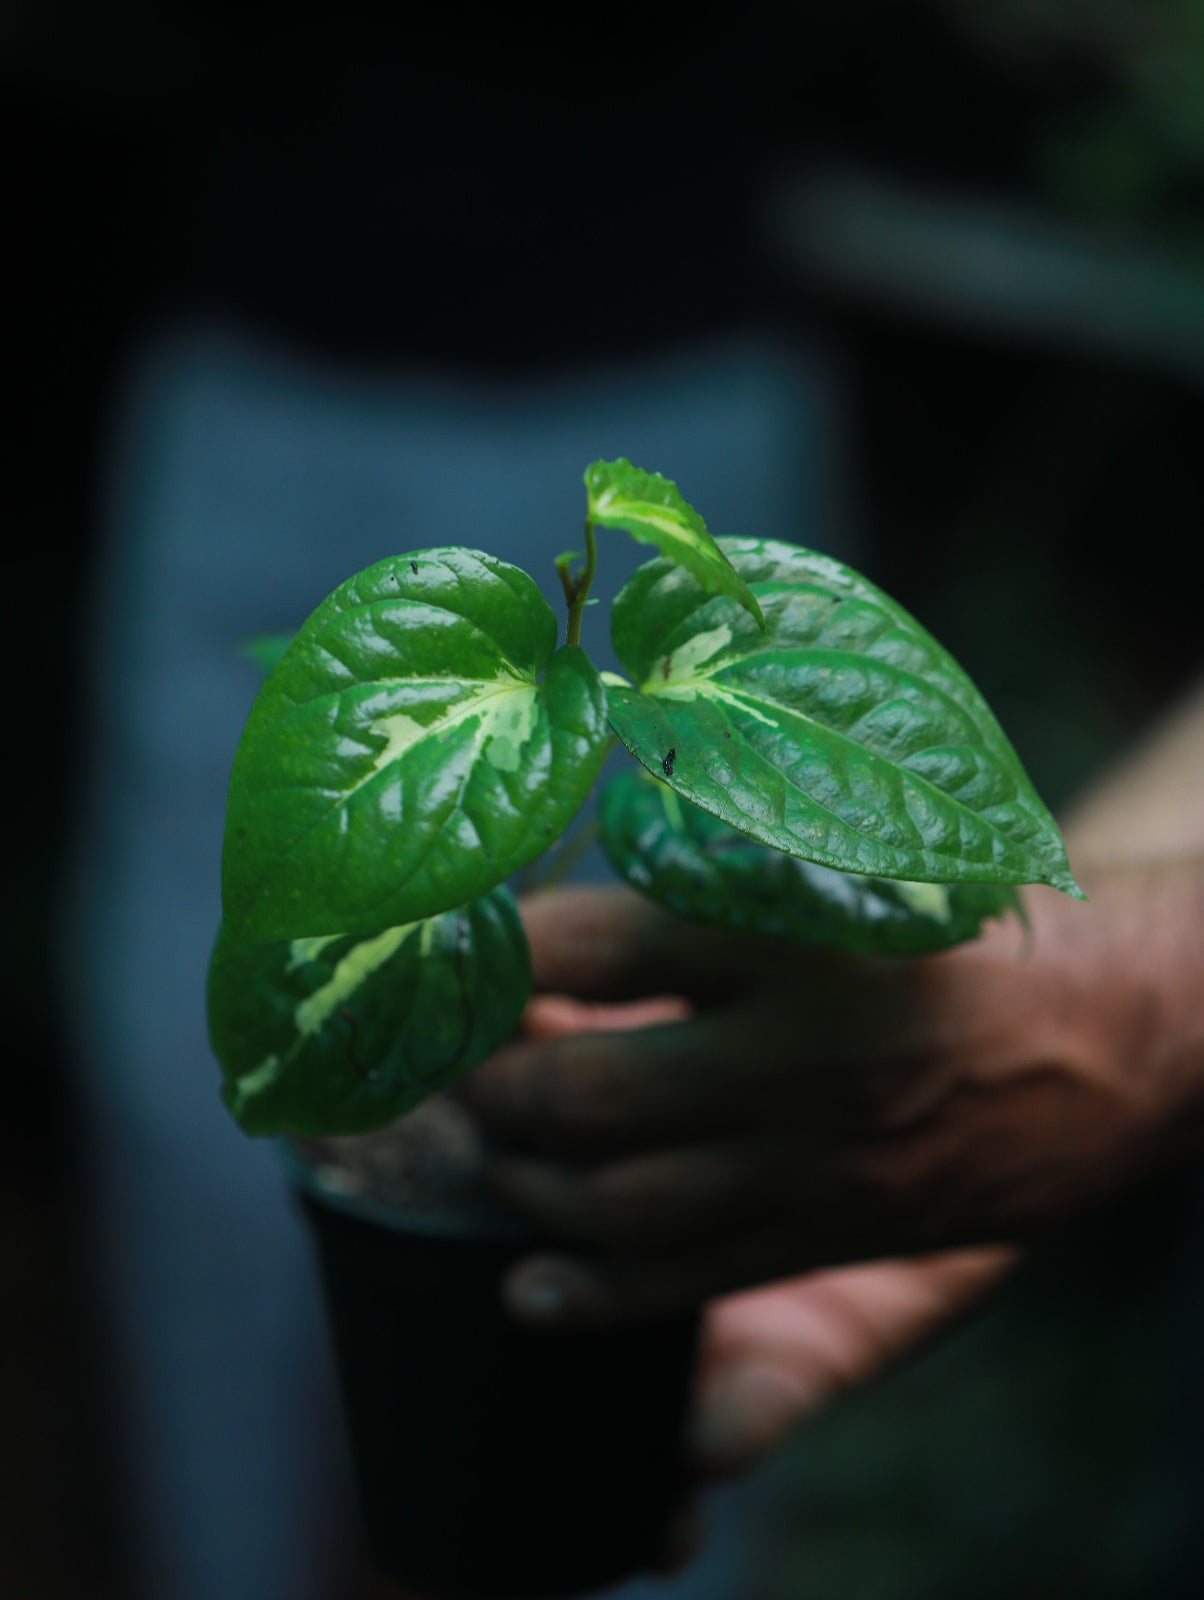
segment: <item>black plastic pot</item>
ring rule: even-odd
[[[532,1246],[517,1239],[471,1239],[405,1230],[339,1199],[302,1190],[301,1201],[314,1233],[323,1276],[368,1544],[384,1571],[424,1595],[476,1600],[581,1594],[637,1574],[658,1556],[668,1521],[684,1492],[682,1438],[697,1349],[699,1317],[693,1313],[617,1329],[551,1333],[523,1328],[503,1311],[498,1286],[507,1267]]]

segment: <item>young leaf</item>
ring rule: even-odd
[[[230,785],[223,863],[223,916],[240,942],[377,931],[434,915],[484,893],[544,850],[574,817],[591,785],[606,749],[605,697],[596,671],[578,648],[555,649],[557,620],[533,581],[519,569],[477,551],[438,548],[390,558],[345,581],[305,622],[255,701],[237,752]]]
[[[587,490],[587,520],[595,524],[625,530],[637,541],[654,545],[664,556],[687,570],[707,592],[728,595],[737,600],[760,625],[763,619],[757,601],[708,531],[701,516],[682,496],[674,482],[657,473],[645,472],[623,458],[612,462],[596,461],[586,469],[584,480]]]
[[[896,603],[842,563],[784,543],[725,539],[722,547],[760,600],[767,625],[763,635],[732,601],[706,593],[688,574],[664,560],[646,563],[620,592],[611,617],[616,654],[639,688],[607,690],[612,727],[645,767],[695,804],[759,842],[840,871],[923,882],[1045,882],[1076,894],[1060,835],[978,690],[947,653]]]
[[[529,953],[513,899],[503,887],[469,905],[431,919],[365,936],[331,936],[284,941],[237,943],[221,930],[210,968],[208,1004],[211,1041],[224,1071],[224,1102],[248,1134],[304,1134],[360,1133],[392,1121],[497,1048],[514,1030],[530,989]]]
[[[612,866],[629,884],[684,917],[737,930],[797,940],[864,954],[909,955],[938,951],[977,935],[984,920],[1019,908],[1016,892],[1010,885],[914,883],[845,873],[769,849],[680,798],[664,780],[658,782],[639,769],[617,775],[604,789],[599,807],[600,841]]]
[[[244,641],[241,652],[245,657],[257,666],[263,676],[269,675],[279,663],[293,637],[292,633],[283,632],[254,636]]]

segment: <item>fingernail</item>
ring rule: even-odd
[[[540,1260],[523,1263],[509,1273],[502,1285],[502,1299],[508,1310],[519,1320],[544,1325],[556,1323],[579,1310],[587,1296],[583,1291],[582,1275],[570,1266],[555,1261]]]

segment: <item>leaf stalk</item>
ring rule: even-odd
[[[584,525],[585,551],[585,563],[578,573],[570,574],[567,558],[556,564],[568,604],[568,615],[565,644],[577,646],[580,641],[581,620],[595,573],[597,550],[594,524],[587,518]]]

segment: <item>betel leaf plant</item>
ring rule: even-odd
[[[365,1132],[397,1118],[495,1049],[515,1028],[531,988],[528,954],[507,878],[547,851],[577,817],[616,737],[638,764],[606,785],[598,811],[602,847],[624,880],[683,915],[737,929],[878,954],[931,952],[975,935],[984,919],[1019,908],[1014,885],[1038,881],[1078,895],[1057,828],[980,693],[946,651],[897,603],[838,560],[779,541],[713,537],[672,481],[619,460],[588,467],[584,550],[557,558],[569,614],[564,642],[554,612],[525,571],[474,548],[426,548],[387,558],[342,582],[287,643],[262,640],[254,653],[270,670],[248,717],[231,774],[222,871],[223,917],[209,973],[209,1019],[229,1109],[248,1133],[314,1135]],[[614,598],[610,634],[625,676],[598,672],[580,642],[595,573],[599,529],[621,529],[657,550]]]

